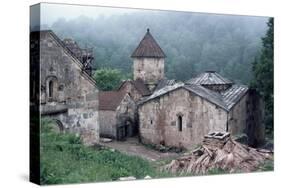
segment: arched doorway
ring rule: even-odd
[[[64,132],[64,128],[63,124],[60,120],[56,119],[52,119],[52,123],[53,121],[52,126],[52,130],[55,132],[59,133],[63,133]]]
[[[129,119],[124,119],[119,126],[118,128],[117,126],[117,140],[126,140],[127,136],[128,137],[134,136],[134,123],[131,119],[127,118]]]

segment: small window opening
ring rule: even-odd
[[[153,122],[154,121],[150,120],[150,123],[153,124]]]
[[[53,81],[50,81],[49,84],[49,97],[52,98],[53,96],[53,84],[54,86]]]
[[[178,131],[182,132],[182,116],[180,114],[178,117]]]

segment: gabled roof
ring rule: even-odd
[[[227,90],[222,93],[221,94],[226,105],[227,109],[231,109],[235,104],[239,102],[239,101],[247,92],[249,90],[247,86],[243,85],[234,85]]]
[[[147,29],[147,31],[144,37],[141,41],[138,46],[132,54],[131,57],[134,58],[144,57],[155,58],[165,58],[166,56],[165,54],[153,37],[150,33],[149,29]]]
[[[154,91],[156,91],[163,88],[163,87],[167,86],[171,86],[177,83],[176,80],[172,79],[173,80],[169,80],[166,78],[159,80],[156,87],[155,87]]]
[[[63,50],[75,60],[74,62],[79,65],[79,67],[83,73],[84,74],[80,74],[94,85],[96,84],[96,81],[90,76],[85,72],[83,72],[83,64],[70,49],[67,48],[63,41],[51,30],[42,30],[40,31],[33,31],[30,33],[30,37],[32,38],[37,35],[40,34],[40,38],[47,36],[49,34],[59,46],[63,48]]]
[[[151,93],[145,84],[143,80],[139,79],[135,79],[137,80],[127,80],[123,81],[121,85],[120,85],[118,90],[120,90],[124,84],[129,82],[130,83],[137,89],[135,90],[138,90],[141,95],[144,96],[150,95]]]
[[[151,95],[150,96],[145,98],[138,103],[140,105],[173,91],[182,88],[193,93],[198,96],[220,107],[228,112],[238,103],[243,96],[247,93],[248,89],[246,86],[240,85],[233,85],[228,89],[225,91],[221,93],[216,92],[206,88],[200,85],[190,84],[177,83],[175,84],[166,86],[156,91]]]
[[[117,109],[117,108],[120,104],[126,94],[125,92],[121,91],[100,91],[99,94],[99,110],[111,110],[113,111]]]
[[[202,73],[195,77],[187,81],[188,84],[203,85],[224,85],[233,84],[233,82],[228,79],[221,76],[221,75],[214,71],[207,71],[203,73]]]

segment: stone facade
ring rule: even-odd
[[[140,79],[143,80],[150,90],[151,91],[152,91],[160,80],[164,79],[164,60],[166,57],[165,53],[163,51],[149,31],[149,29],[147,29],[147,31],[145,35],[137,47],[134,51],[131,56],[133,60],[134,80]]]
[[[229,132],[234,136],[244,134],[248,135],[248,145],[256,146],[263,143],[264,139],[264,129],[262,121],[263,117],[261,100],[257,97],[255,101],[250,91],[246,89],[243,93],[240,89],[235,90],[241,92],[240,94],[235,92],[232,94],[241,95],[237,98],[240,100],[234,99],[237,102],[228,107],[221,106],[221,102],[225,99],[228,103],[230,99],[222,98],[217,100],[212,100],[207,98],[216,94],[210,91],[210,96],[204,96],[199,92],[195,93],[194,90],[188,90],[191,89],[184,84],[165,92],[159,91],[159,96],[153,97],[153,93],[151,99],[152,100],[145,100],[138,108],[140,137],[143,143],[161,144],[169,146],[182,147],[190,149],[191,148],[202,142],[203,137],[210,132]],[[220,96],[219,92],[217,95]]]
[[[100,136],[105,137],[112,138],[116,138],[117,136],[117,132],[116,121],[117,123],[116,115],[116,111],[112,110],[101,110],[99,111],[100,129]]]
[[[86,144],[91,144],[99,141],[98,102],[98,90],[93,79],[85,72],[83,70],[83,64],[65,48],[63,44],[57,36],[52,31],[40,31],[40,80],[41,84],[40,101],[41,105],[40,108],[42,116],[48,116],[60,122],[63,126],[63,130],[75,133],[80,134]]]
[[[144,82],[148,84],[148,86],[157,84],[158,81],[162,79],[164,79],[164,58],[133,58],[133,64],[134,76],[134,80],[138,79],[142,79]]]
[[[100,94],[100,102],[101,104],[99,108],[100,124],[100,135],[103,137],[107,137],[119,140],[127,139],[125,138],[136,135],[137,131],[136,120],[136,106],[135,102],[128,93],[125,93],[120,96],[120,91],[114,92],[105,92]],[[113,98],[114,102],[109,101],[104,99],[109,97]]]
[[[162,144],[169,146],[191,148],[200,143],[205,135],[211,131],[226,131],[227,114],[224,110],[194,94],[191,92],[184,89],[177,89],[142,105],[138,108],[140,125],[139,125],[141,141],[145,143]]]
[[[234,135],[241,134],[241,133],[245,133],[246,129],[247,119],[248,114],[247,113],[247,108],[248,94],[242,98],[231,110],[228,114],[228,118],[227,131],[231,132],[233,136]]]
[[[119,89],[120,90],[122,90],[129,94],[130,94],[130,95],[134,101],[138,101],[142,96],[141,94],[136,88],[133,83],[129,81],[125,81],[121,86]]]
[[[151,93],[149,89],[145,83],[145,82],[140,79],[135,79],[137,80],[129,80],[123,81],[123,82],[120,86],[118,90],[129,94],[135,102],[136,102],[142,98],[142,97],[149,96]]]

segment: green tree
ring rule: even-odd
[[[270,18],[267,24],[268,25],[268,29],[266,33],[265,37],[262,38],[263,46],[261,54],[258,58],[256,58],[253,64],[254,79],[252,85],[252,86],[258,90],[263,99],[265,103],[265,121],[267,130],[269,130],[272,134],[273,130],[273,97],[274,99],[273,92],[273,81],[274,83],[273,76],[273,54],[274,38],[273,40],[274,32],[274,25],[273,18]]]
[[[124,77],[120,71],[117,69],[104,68],[97,70],[94,75],[94,79],[96,80],[97,85],[99,88],[100,89],[104,91],[114,90],[115,89],[119,86],[121,82]]]

